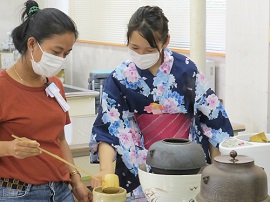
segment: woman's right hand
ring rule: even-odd
[[[93,188],[97,187],[102,186],[102,177],[107,174],[114,174],[114,171],[112,170],[105,170],[101,171],[93,176],[96,177],[97,179],[94,178],[91,179],[91,187]],[[100,180],[96,180],[98,179],[99,179]]]
[[[32,156],[36,156],[42,153],[39,149],[40,144],[36,141],[27,139],[28,138],[20,138],[20,140],[14,139],[14,140],[9,142],[8,151],[9,156],[13,156],[20,159],[24,159],[24,158]]]

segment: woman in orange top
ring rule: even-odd
[[[72,154],[65,139],[64,126],[70,122],[70,118],[68,112],[69,107],[65,101],[65,96],[62,83],[55,75],[61,70],[66,57],[70,52],[78,34],[74,22],[65,14],[59,10],[53,8],[39,9],[38,4],[34,1],[27,1],[22,16],[22,24],[15,28],[12,33],[13,40],[15,47],[22,56],[15,65],[7,69],[0,72],[0,184],[0,200],[15,201],[66,201],[64,202],[74,201],[72,191],[77,200],[83,202],[92,201],[92,194],[82,182],[79,172],[73,168],[45,153],[40,153],[39,146],[65,159],[69,162],[73,164]],[[22,140],[13,139],[12,134],[24,139]],[[71,182],[72,192],[69,188],[69,182]]]

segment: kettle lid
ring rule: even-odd
[[[216,156],[214,159],[216,162],[228,164],[241,164],[250,163],[254,162],[254,159],[250,157],[242,155],[238,155],[237,157],[237,152],[234,150],[233,149],[230,153],[230,155],[226,155]]]

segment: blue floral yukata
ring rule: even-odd
[[[138,166],[146,162],[147,150],[144,145],[144,138],[134,117],[134,114],[143,114],[148,112],[144,109],[152,103],[157,103],[163,106],[162,113],[167,114],[185,114],[190,117],[191,121],[189,139],[197,143],[201,144],[204,150],[207,162],[210,163],[209,148],[209,141],[213,146],[218,148],[220,142],[233,135],[233,130],[227,115],[222,105],[203,75],[189,58],[178,53],[172,52],[168,49],[164,49],[164,59],[155,77],[149,70],[142,70],[136,67],[134,63],[128,60],[117,67],[107,79],[104,91],[102,97],[102,105],[99,110],[97,118],[93,126],[90,144],[90,162],[98,161],[98,143],[105,142],[113,146],[117,152],[116,159],[116,173],[119,177],[120,181],[120,186],[126,189],[135,195],[141,195],[142,191],[138,177]]]

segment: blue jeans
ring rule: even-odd
[[[67,182],[51,182],[46,184],[38,185],[34,185],[28,184],[28,185],[25,191],[20,191],[20,190],[3,187],[0,186],[0,201],[16,202],[20,201],[23,202],[74,202],[74,199],[71,190],[70,190]]]

